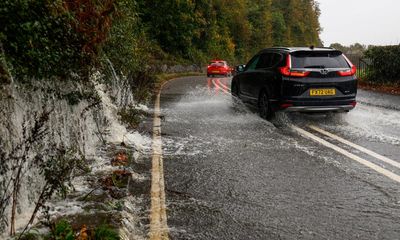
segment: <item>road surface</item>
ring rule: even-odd
[[[167,222],[171,239],[400,239],[400,98],[392,96],[363,91],[359,91],[357,108],[349,113],[338,116],[291,114],[281,117],[279,127],[260,118],[256,113],[245,106],[233,107],[230,94],[230,78],[185,77],[168,82],[162,90],[160,99],[162,120],[161,124]]]

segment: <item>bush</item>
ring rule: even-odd
[[[369,81],[378,82],[387,82],[400,83],[400,45],[393,46],[375,46],[368,49],[365,56],[371,60],[371,65],[369,70],[370,70],[368,78]]]
[[[64,0],[53,1],[49,0],[1,0],[0,5],[0,38],[7,61],[11,63],[12,68],[11,72],[19,79],[26,77],[32,78],[61,77],[65,78],[73,72],[86,77],[92,63],[99,51],[100,47],[107,37],[111,24],[111,17],[114,9],[113,0],[102,1],[92,0],[85,1],[79,0],[68,1]]]
[[[57,223],[56,223],[55,227],[52,232],[52,233],[54,240],[73,240],[74,238],[74,233],[72,228],[70,224],[65,220],[62,220]]]
[[[97,227],[95,230],[95,235],[94,239],[97,240],[119,240],[120,238],[118,232],[106,225],[104,225]]]

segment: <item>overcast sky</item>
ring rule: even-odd
[[[331,43],[338,42],[344,45],[349,45],[357,42],[368,45],[370,44],[377,45],[392,45],[400,43],[400,0],[317,0],[320,4],[321,11],[320,22],[322,29],[321,38],[325,46],[329,46]]]

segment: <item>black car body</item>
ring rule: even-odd
[[[346,112],[354,108],[356,104],[357,85],[356,68],[346,57],[342,52],[332,48],[280,48],[268,48],[261,51],[257,54],[245,65],[237,66],[236,71],[237,73],[232,80],[231,91],[233,96],[238,97],[244,102],[252,104],[258,107],[261,116],[267,118],[271,116],[277,111],[325,112]]]

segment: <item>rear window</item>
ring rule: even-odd
[[[322,52],[312,51],[314,52],[308,51],[295,52],[291,54],[292,68],[350,68],[347,62],[340,51],[326,51]]]
[[[215,66],[225,66],[225,62],[221,61],[219,62],[212,62],[208,65]]]

